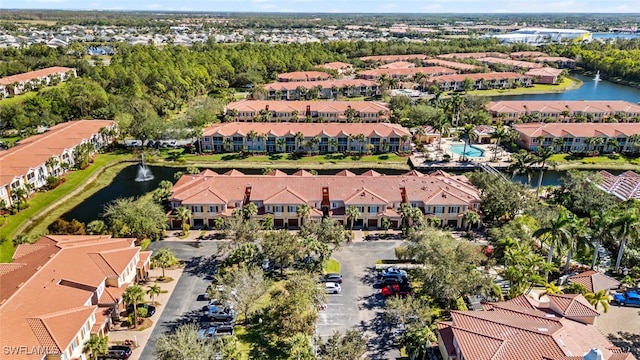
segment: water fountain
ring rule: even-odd
[[[597,82],[601,80],[600,78],[600,74],[599,70],[598,70],[594,78],[594,81]]]
[[[149,168],[145,166],[144,158],[144,154],[141,154],[141,163],[138,169],[137,175],[135,179],[136,182],[144,182],[149,181],[154,179],[154,177]]]

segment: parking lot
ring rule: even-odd
[[[380,290],[374,287],[376,280],[375,262],[379,259],[394,259],[394,249],[400,242],[396,240],[384,241],[358,242],[343,247],[332,256],[340,262],[343,281],[341,293],[328,295],[327,309],[320,311],[316,333],[325,339],[336,331],[343,332],[348,329],[355,328],[363,332],[368,339],[368,356],[372,359],[399,359],[399,352],[391,338],[392,329],[385,323],[384,308],[384,301],[379,294]],[[163,241],[150,244],[150,250],[156,250],[162,247],[169,247],[178,257],[186,262],[184,273],[177,283],[174,291],[160,318],[156,319],[157,324],[139,358],[153,360],[154,344],[158,337],[181,324],[193,322],[206,323],[202,308],[208,304],[202,295],[211,281],[210,277],[216,258],[219,241],[202,241],[198,248],[194,243],[187,241]]]

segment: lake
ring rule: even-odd
[[[640,39],[640,33],[593,33],[592,36],[594,40],[603,39],[601,40],[616,39]]]
[[[640,89],[618,84],[603,80],[594,82],[593,77],[588,77],[581,74],[571,74],[571,77],[575,78],[583,82],[583,85],[579,88],[558,93],[536,94],[517,95],[505,96],[492,96],[492,101],[509,100],[602,100],[622,100],[634,103],[640,102]]]

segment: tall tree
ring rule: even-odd
[[[356,206],[350,205],[352,206],[348,206],[345,210],[345,214],[350,225],[350,230],[353,230],[354,224],[357,219],[362,215]]]
[[[318,360],[331,360],[354,359],[361,359],[365,352],[367,341],[359,330],[350,329],[345,332],[344,337],[340,333],[336,331],[325,341],[318,339],[320,343],[318,347]]]
[[[162,290],[159,285],[155,284],[153,284],[147,289],[146,293],[150,298],[151,302],[155,304],[155,303],[154,299],[162,293]]]
[[[168,248],[165,247],[158,250],[156,254],[154,254],[152,259],[155,265],[160,267],[162,270],[162,278],[165,278],[165,269],[174,265],[178,262],[178,260],[173,252]]]
[[[572,237],[571,229],[574,225],[576,221],[574,215],[564,208],[561,207],[557,218],[552,220],[548,226],[541,228],[534,232],[533,236],[539,238],[542,242],[546,242],[548,248],[547,255],[547,262],[552,262],[554,251],[558,250],[567,245],[571,242],[571,235]]]
[[[467,161],[466,150],[467,146],[471,144],[469,143],[477,138],[477,134],[475,132],[475,126],[471,124],[467,124],[459,131],[459,135],[461,139],[463,139],[464,143],[463,154],[463,161]]]
[[[240,266],[215,277],[216,282],[225,286],[221,294],[223,301],[227,302],[237,309],[242,312],[245,324],[249,322],[249,317],[255,309],[254,305],[267,291],[269,283],[265,278],[262,269],[255,267],[248,267],[244,265]]]
[[[175,209],[175,215],[177,219],[181,221],[181,225],[183,233],[185,236],[189,233],[190,225],[191,214],[191,210],[183,206],[181,206]]]
[[[615,271],[619,270],[626,245],[629,239],[636,240],[640,237],[640,215],[637,208],[633,207],[625,210],[619,213],[611,225],[614,230],[616,235],[619,240],[619,249],[615,266]]]
[[[595,293],[588,293],[584,296],[591,305],[593,305],[597,311],[599,306],[602,306],[605,313],[607,313],[609,308],[610,298],[609,294],[605,290],[601,290]]]
[[[105,355],[108,350],[108,337],[104,336],[100,336],[95,334],[91,334],[90,338],[85,342],[83,347],[82,352],[86,354],[89,353],[92,360],[97,360],[99,355]]]
[[[546,147],[540,148],[537,152],[537,156],[536,163],[540,164],[539,172],[540,170],[537,189],[536,196],[540,198],[540,192],[542,185],[543,176],[545,169],[545,167],[548,161],[554,154],[553,147],[549,146],[550,147]]]
[[[144,291],[141,286],[137,285],[133,285],[126,288],[122,295],[123,301],[126,305],[130,305],[133,307],[134,323],[134,329],[138,324],[138,317],[137,306],[144,301]]]
[[[300,221],[300,226],[303,226],[306,222],[310,215],[311,211],[311,209],[309,205],[305,203],[298,205],[296,209],[297,216],[299,217]]]

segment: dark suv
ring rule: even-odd
[[[99,356],[100,357],[97,358],[106,360],[107,359],[127,359],[131,356],[132,352],[132,351],[129,346],[119,345],[113,345],[115,346],[110,346],[108,349],[107,354]]]
[[[152,305],[148,304],[144,303],[146,304],[138,304],[137,307],[138,309],[143,308],[147,309],[147,313],[146,317],[150,317],[155,314],[156,310],[156,307]],[[129,305],[127,308],[127,313],[131,314],[134,310],[133,305]]]

